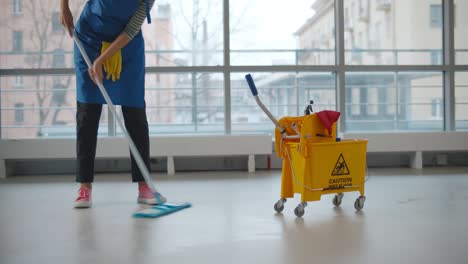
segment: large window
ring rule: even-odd
[[[250,72],[258,86],[260,98],[276,117],[302,115],[305,107],[313,100],[313,111],[329,109],[341,111],[339,132],[385,132],[463,130],[468,130],[466,90],[468,66],[467,16],[462,15],[468,8],[468,0],[327,0],[291,1],[286,4],[269,0],[159,0],[152,10],[152,24],[143,23],[142,30],[145,38],[146,64],[146,108],[151,134],[216,134],[273,132],[273,124],[257,105],[243,77]],[[60,25],[59,0],[11,0],[2,14],[0,25],[0,36],[5,36],[0,43],[0,138],[75,137],[76,96],[73,57],[73,42]],[[116,136],[121,133],[104,106],[99,131],[100,135]],[[450,41],[446,25],[452,19],[444,15],[446,8],[454,8],[454,41]],[[87,0],[70,1],[72,15],[77,20]],[[455,99],[452,103],[443,96],[452,96],[451,91],[455,91]],[[444,60],[446,54],[455,57],[455,63]],[[453,48],[442,44],[453,42],[455,53],[449,54]]]
[[[362,73],[346,73],[346,131],[377,131],[436,130],[443,130],[442,79],[442,74],[438,72],[406,72],[394,73],[390,72]]]
[[[224,82],[222,74],[214,73],[186,72],[187,73],[146,74],[146,109],[150,133],[151,135],[162,134],[207,134],[211,133],[220,134],[224,134],[224,118],[225,114],[224,99]],[[121,133],[120,128],[117,128],[117,134]]]
[[[288,116],[303,115],[306,107],[312,100],[314,102],[312,106],[314,112],[325,110],[336,110],[335,78],[333,74],[329,72],[320,73],[318,72],[277,72],[273,73],[257,72],[252,74],[259,92],[259,96],[263,102],[274,116],[279,119],[284,116]],[[256,132],[272,132],[274,128],[272,122],[258,106],[253,97],[250,90],[246,84],[244,74],[232,74],[231,77],[232,131],[235,133]]]
[[[156,1],[155,6],[152,10],[152,24],[144,23],[142,28],[145,38],[147,60],[146,61],[147,66],[208,66],[223,65],[223,25],[222,6],[223,0],[166,0],[162,1]]]
[[[443,18],[441,0],[436,1],[416,0],[407,1],[399,0],[395,1],[385,0],[344,0],[345,9],[351,9],[349,18],[345,20],[345,41],[346,63],[353,65],[441,65],[442,57],[442,28]],[[361,8],[359,12],[352,11],[358,4]]]
[[[22,77],[23,88],[19,89],[14,85],[17,81],[16,76],[0,77],[1,134],[3,138],[24,138],[47,137],[75,137],[76,129],[75,121],[76,109],[76,100],[75,79],[74,75],[39,75],[35,76],[26,76]],[[107,135],[108,129],[108,116],[106,108],[104,108],[101,118],[99,131],[100,135]]]
[[[292,3],[274,3],[270,0],[236,0],[230,1],[231,15],[230,19],[231,45],[231,64],[236,65],[330,65],[335,63],[335,27],[334,0],[322,1],[299,1]],[[321,17],[316,16],[319,12]]]

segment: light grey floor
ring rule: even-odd
[[[280,185],[280,171],[262,171],[252,174],[241,172],[213,172],[179,173],[174,177],[156,175],[160,190],[172,200],[189,201],[194,204],[192,208],[158,219],[135,219],[130,216],[141,207],[136,204],[136,186],[130,183],[128,174],[98,175],[94,190],[94,205],[93,209],[77,210],[71,207],[77,188],[72,176],[54,176],[16,177],[0,181],[0,263],[159,263],[269,263],[431,263],[468,264],[468,168],[439,168],[425,169],[421,172],[409,169],[372,169],[366,187],[367,200],[363,212],[355,212],[353,204],[358,193],[346,193],[341,208],[334,208],[331,202],[332,196],[324,196],[320,202],[310,203],[303,218],[296,218],[292,211],[299,201],[298,197],[287,202],[283,214],[275,214],[272,207],[278,198]]]

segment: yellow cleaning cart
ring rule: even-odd
[[[356,210],[362,210],[365,202],[364,189],[366,170],[366,158],[367,140],[359,139],[352,139],[340,140],[336,135],[336,122],[332,125],[331,132],[323,125],[317,114],[312,113],[308,115],[293,117],[283,117],[279,121],[274,118],[258,97],[258,93],[250,73],[246,78],[252,92],[258,104],[270,118],[276,126],[275,133],[275,149],[278,156],[283,158],[281,184],[281,199],[275,203],[274,208],[277,212],[282,212],[287,198],[292,198],[296,192],[301,195],[301,203],[295,208],[294,212],[297,217],[302,217],[308,201],[319,201],[323,194],[336,194],[333,199],[333,204],[338,207],[342,201],[344,192],[360,192],[360,196],[356,199],[354,206]]]

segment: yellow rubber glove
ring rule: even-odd
[[[112,78],[112,81],[116,81],[120,79],[120,76],[122,68],[122,61],[121,50],[119,50],[116,52],[103,63],[104,69],[107,74],[106,79],[108,80]],[[101,54],[104,53],[111,44],[112,43],[108,42],[103,41],[102,44]]]

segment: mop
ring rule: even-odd
[[[161,195],[156,189],[151,179],[150,174],[147,168],[144,163],[142,158],[135,145],[128,133],[121,118],[116,113],[115,107],[110,98],[101,81],[99,80],[97,84],[107,104],[109,109],[112,113],[115,119],[119,125],[122,131],[128,142],[130,150],[134,158],[136,163],[142,174],[145,180],[145,181],[152,191],[158,203],[158,205],[152,207],[135,213],[132,215],[137,218],[154,218],[170,214],[181,210],[187,208],[192,207],[190,203],[186,202],[178,204],[163,203],[161,199]],[[73,33],[73,38],[77,46],[85,60],[88,68],[92,68],[92,64],[83,47],[77,36]]]

